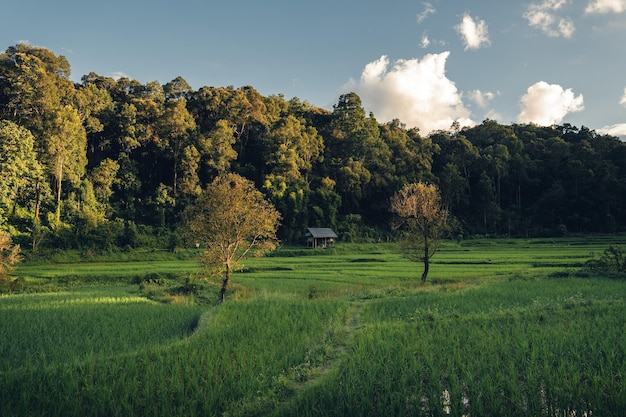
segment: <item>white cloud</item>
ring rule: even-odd
[[[124,78],[130,78],[128,79],[132,78],[128,76],[128,75],[121,71],[118,71],[111,73],[110,77],[117,81],[118,80]]]
[[[461,23],[454,27],[462,37],[465,44],[465,50],[470,49],[477,49],[483,46],[488,46],[490,42],[488,34],[487,23],[483,20],[475,21],[467,12],[463,17]]]
[[[432,39],[429,36],[427,31],[424,31],[420,40],[419,45],[422,49],[425,49],[433,45],[435,45],[443,47],[446,45],[446,42],[442,40]]]
[[[559,124],[568,113],[580,111],[584,109],[583,95],[575,96],[571,89],[564,90],[559,84],[549,84],[543,81],[540,81],[529,87],[526,94],[522,96],[520,102],[522,110],[518,117],[518,121],[522,123],[534,123],[539,125],[548,126],[555,124]]]
[[[597,130],[599,133],[619,137],[622,141],[626,141],[626,122],[621,124],[617,124],[606,126],[602,128]]]
[[[614,13],[621,13],[626,11],[626,0],[592,0],[587,6],[584,13],[591,14],[604,14],[613,12]]]
[[[423,4],[425,8],[425,10],[417,15],[417,22],[420,23],[426,19],[429,15],[435,13],[436,9],[433,7],[431,3],[425,2],[421,4]]]
[[[482,117],[483,120],[488,119],[497,121],[502,120],[502,116],[492,108],[488,108],[491,102],[496,96],[500,95],[499,91],[496,93],[490,92],[483,92],[477,89],[463,95],[466,98],[478,106],[484,113]],[[473,114],[478,114],[475,110]]]
[[[470,113],[464,106],[454,83],[445,76],[446,60],[451,52],[444,52],[439,54],[427,54],[422,59],[396,60],[391,67],[388,57],[383,55],[381,58],[366,65],[358,82],[352,81],[344,86],[343,90],[356,92],[361,98],[365,108],[373,113],[379,122],[383,122],[398,119],[410,127],[419,127],[422,132],[426,134],[434,130],[447,129],[457,120],[462,126],[470,126],[475,124],[469,117]]]
[[[502,117],[499,113],[494,110],[490,110],[485,114],[484,119],[488,119],[497,121],[501,122],[503,118]]]
[[[569,0],[544,0],[543,2],[530,4],[523,16],[528,20],[530,26],[538,28],[551,37],[561,37],[570,38],[573,34],[575,30],[575,26],[572,20],[568,18],[563,18],[556,15],[556,12],[571,1]]]
[[[619,123],[617,124],[609,125],[597,130],[598,133],[605,134],[617,137],[622,141],[626,142],[626,123]],[[626,87],[624,87],[623,94],[619,101],[620,105],[626,107]]]
[[[484,92],[484,93],[479,90],[473,90],[468,94],[468,98],[482,108],[486,108],[489,103],[496,95],[491,92]]]
[[[566,38],[570,38],[572,36],[575,31],[575,26],[572,20],[568,19],[560,19],[558,23],[558,32],[556,32],[562,34],[560,35]]]

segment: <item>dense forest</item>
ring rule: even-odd
[[[458,221],[457,235],[545,236],[572,233],[613,233],[626,230],[626,144],[615,137],[568,125],[546,127],[529,124],[503,125],[489,119],[473,127],[451,126],[449,130],[426,134],[397,120],[382,124],[365,111],[357,94],[343,94],[331,112],[295,98],[287,100],[281,95],[263,96],[252,87],[203,87],[195,92],[181,76],[163,85],[156,81],[145,84],[126,78],[115,79],[92,73],[82,76],[80,84],[70,81],[70,62],[47,49],[21,44],[9,47],[0,58],[0,229],[8,230],[25,249],[64,248],[95,249],[148,246],[174,247],[181,244],[176,232],[181,213],[217,175],[233,171],[253,181],[283,216],[278,236],[285,242],[300,242],[307,226],[334,227],[343,240],[366,241],[392,238],[390,197],[406,183],[422,181],[438,185],[444,204]]]

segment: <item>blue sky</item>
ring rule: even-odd
[[[181,75],[195,90],[203,86],[251,85],[265,95],[282,94],[288,99],[294,97],[331,110],[341,93],[358,92],[367,111],[372,111],[380,123],[396,117],[409,126],[418,126],[423,133],[449,126],[454,120],[470,126],[489,118],[505,124],[533,122],[538,124],[569,123],[626,138],[626,0],[530,0],[522,2],[495,0],[438,0],[424,1],[318,0],[314,2],[231,0],[227,2],[180,0],[176,1],[112,0],[105,2],[66,0],[61,2],[25,0],[9,2],[1,7],[0,49],[22,42],[47,48],[69,60],[74,81],[92,71],[105,76],[126,76],[144,83],[155,80],[163,84]]]

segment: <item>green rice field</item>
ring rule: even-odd
[[[226,303],[216,304],[219,290],[207,284],[204,298],[183,295],[162,299],[148,298],[141,288],[144,277],[157,277],[169,282],[196,280],[203,283],[199,263],[188,258],[93,259],[89,262],[26,262],[14,273],[32,290],[0,296],[0,416],[576,416],[626,416],[626,280],[587,271],[584,264],[612,244],[626,246],[626,235],[554,239],[481,239],[445,243],[432,262],[427,284],[419,285],[422,265],[404,259],[394,244],[341,244],[321,251],[285,246],[265,258],[246,260],[244,269],[234,274]]]

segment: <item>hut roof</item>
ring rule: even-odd
[[[338,237],[334,231],[330,228],[307,228],[307,232],[306,235],[315,238],[338,238]]]

